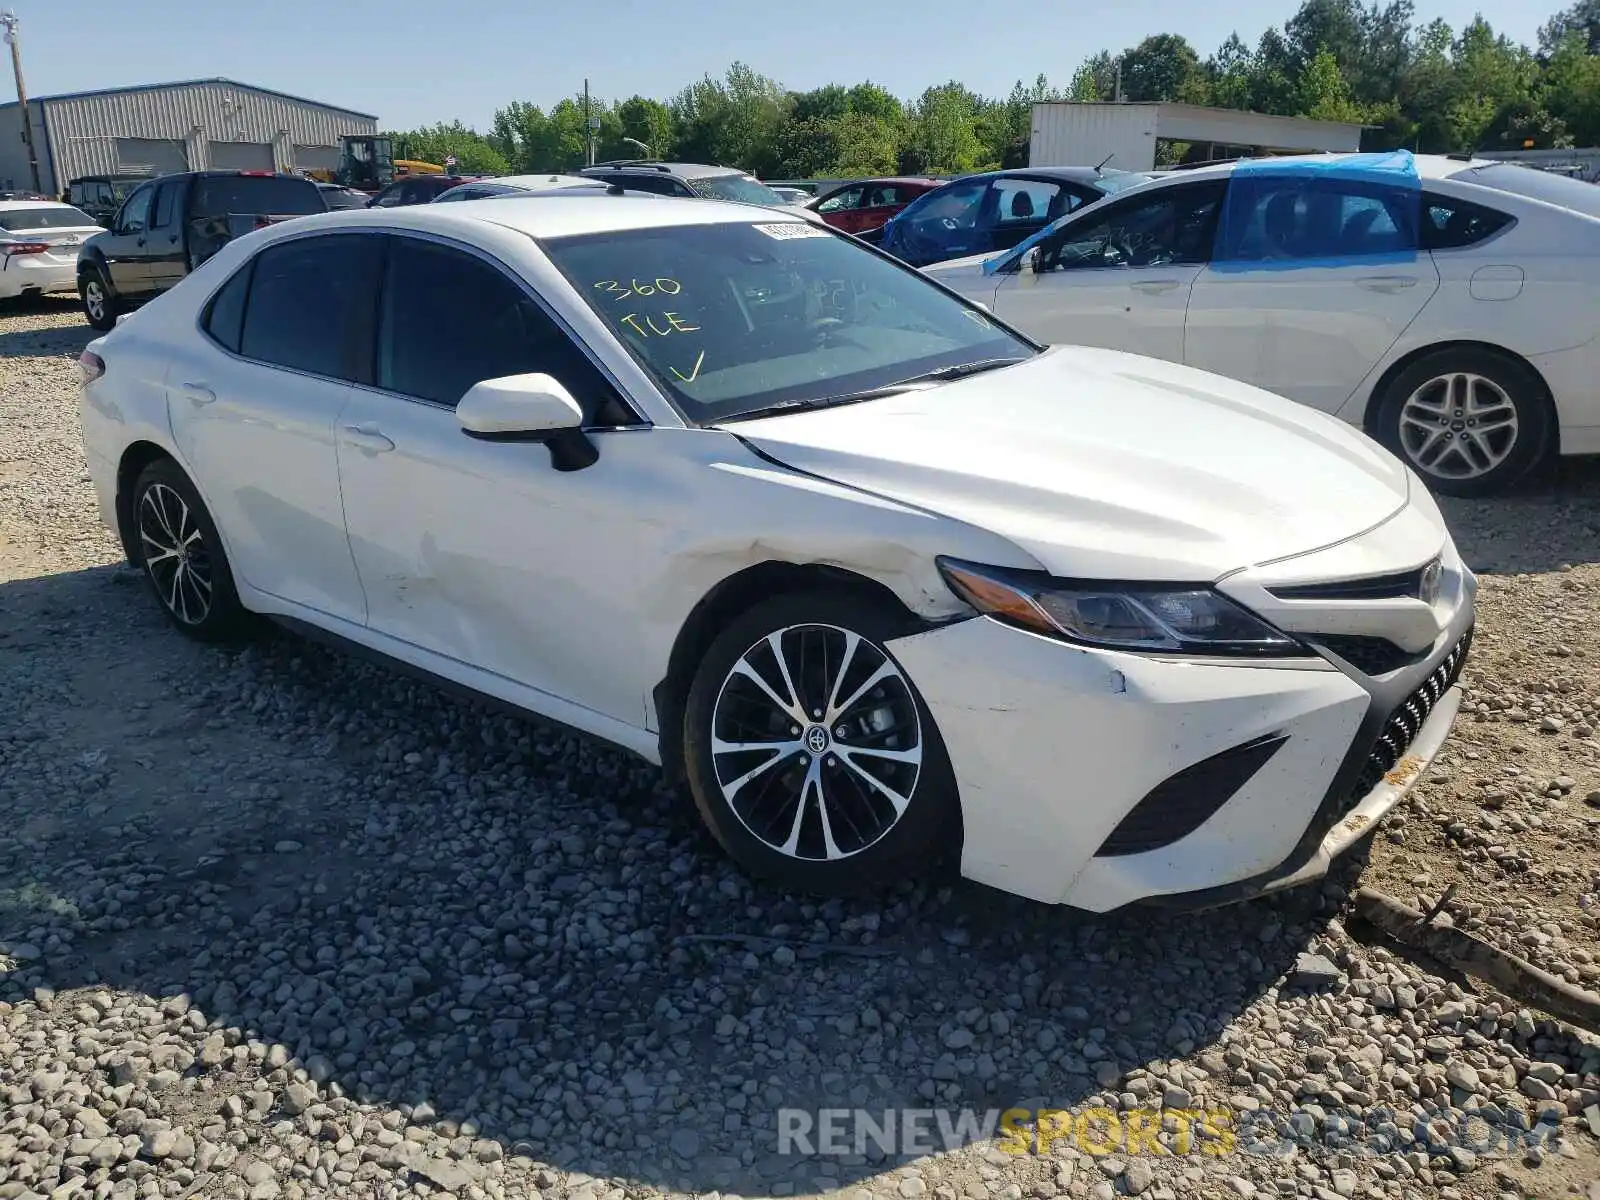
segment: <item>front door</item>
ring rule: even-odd
[[[1004,272],[993,303],[997,315],[1043,341],[1117,349],[1182,363],[1184,357],[1185,315],[1190,289],[1208,257],[1223,184],[1204,183],[1163,189],[1140,196],[1130,196],[1066,224],[1036,246],[1036,270]]]
[[[1362,180],[1287,178],[1256,180],[1236,198],[1232,193],[1216,259],[1196,278],[1188,306],[1184,362],[1235,378],[1328,412],[1336,412],[1421,311],[1440,284],[1431,256],[1419,250],[1420,193],[1415,185],[1376,185]]]
[[[363,364],[358,360],[376,288],[382,238],[368,234],[325,234],[289,240],[265,249],[227,283],[206,306],[203,321],[208,337],[184,340],[168,372],[169,410],[176,437],[219,528],[227,532],[233,569],[250,587],[359,626],[365,620],[365,603],[346,534],[334,440],[335,428]]]
[[[96,243],[106,264],[113,290],[121,296],[141,296],[149,290],[150,272],[150,253],[148,249],[148,234],[157,183],[151,182],[141,185],[133,191],[118,212],[107,235],[100,238]]]
[[[554,471],[547,448],[536,443],[484,441],[465,435],[453,408],[474,382],[540,370],[560,380],[599,425],[631,420],[596,367],[508,271],[463,247],[396,235],[391,243],[380,308],[375,386],[357,387],[339,422],[338,456],[350,543],[367,597],[371,630],[631,724],[642,721],[642,698],[615,647],[635,624],[635,547],[650,527],[639,497],[648,490],[650,432],[640,429],[593,435],[602,445],[598,462],[579,472]]]

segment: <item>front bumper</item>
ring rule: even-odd
[[[1182,661],[1085,649],[1013,629],[983,616],[891,642],[890,648],[922,693],[947,745],[960,793],[963,819],[962,873],[970,879],[1036,900],[1103,912],[1141,901],[1195,908],[1236,901],[1317,879],[1422,779],[1451,728],[1461,698],[1457,682],[1473,623],[1473,581],[1466,575],[1457,603],[1426,654],[1377,679],[1318,658],[1262,663]],[[1264,744],[1274,747],[1206,803],[1204,818],[1163,844],[1129,853],[1119,842],[1140,802],[1178,776]]]

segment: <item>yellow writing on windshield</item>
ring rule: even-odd
[[[660,319],[665,323],[665,328],[658,325],[655,318],[647,314],[642,317],[638,314],[632,313],[622,316],[619,322],[626,325],[642,336],[648,337],[652,335],[664,337],[674,333],[686,333],[699,331],[701,327],[689,324],[674,312],[663,312]]]
[[[701,349],[690,372],[687,376],[674,367],[668,367],[680,381],[687,383],[693,382],[697,378],[704,360],[705,352]]]
[[[636,278],[623,283],[617,280],[601,280],[594,283],[594,287],[620,300],[633,296],[648,297],[659,293],[665,295],[677,295],[683,290],[680,282],[669,277],[656,277],[652,280],[642,281]]]

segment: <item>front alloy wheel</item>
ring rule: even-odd
[[[745,868],[809,892],[847,892],[890,883],[953,848],[955,790],[947,756],[930,716],[910,681],[882,644],[901,631],[897,617],[876,606],[829,593],[769,600],[736,622],[713,644],[697,674],[686,711],[685,744],[691,788],[706,824]]]
[[[105,332],[114,328],[118,314],[118,306],[103,278],[97,271],[89,270],[80,279],[80,297],[87,322],[94,330]]]

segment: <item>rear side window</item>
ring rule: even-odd
[[[256,256],[244,318],[239,353],[266,364],[337,378],[364,381],[372,300],[376,292],[382,241],[379,236],[364,234],[334,234],[297,239],[267,248]]]
[[[1424,249],[1442,250],[1466,247],[1482,242],[1512,223],[1513,218],[1507,214],[1462,200],[1428,194],[1424,196],[1422,229]]]
[[[210,301],[202,318],[202,326],[211,337],[225,348],[235,353],[240,351],[244,315],[253,266],[253,261],[237,272]]]
[[[463,251],[412,238],[394,238],[384,283],[378,341],[377,385],[389,391],[454,407],[473,385],[484,380],[541,371],[559,380],[582,406],[588,421],[610,424],[628,423],[632,415],[616,416],[618,409],[613,391],[576,345],[515,282],[494,266]]]

